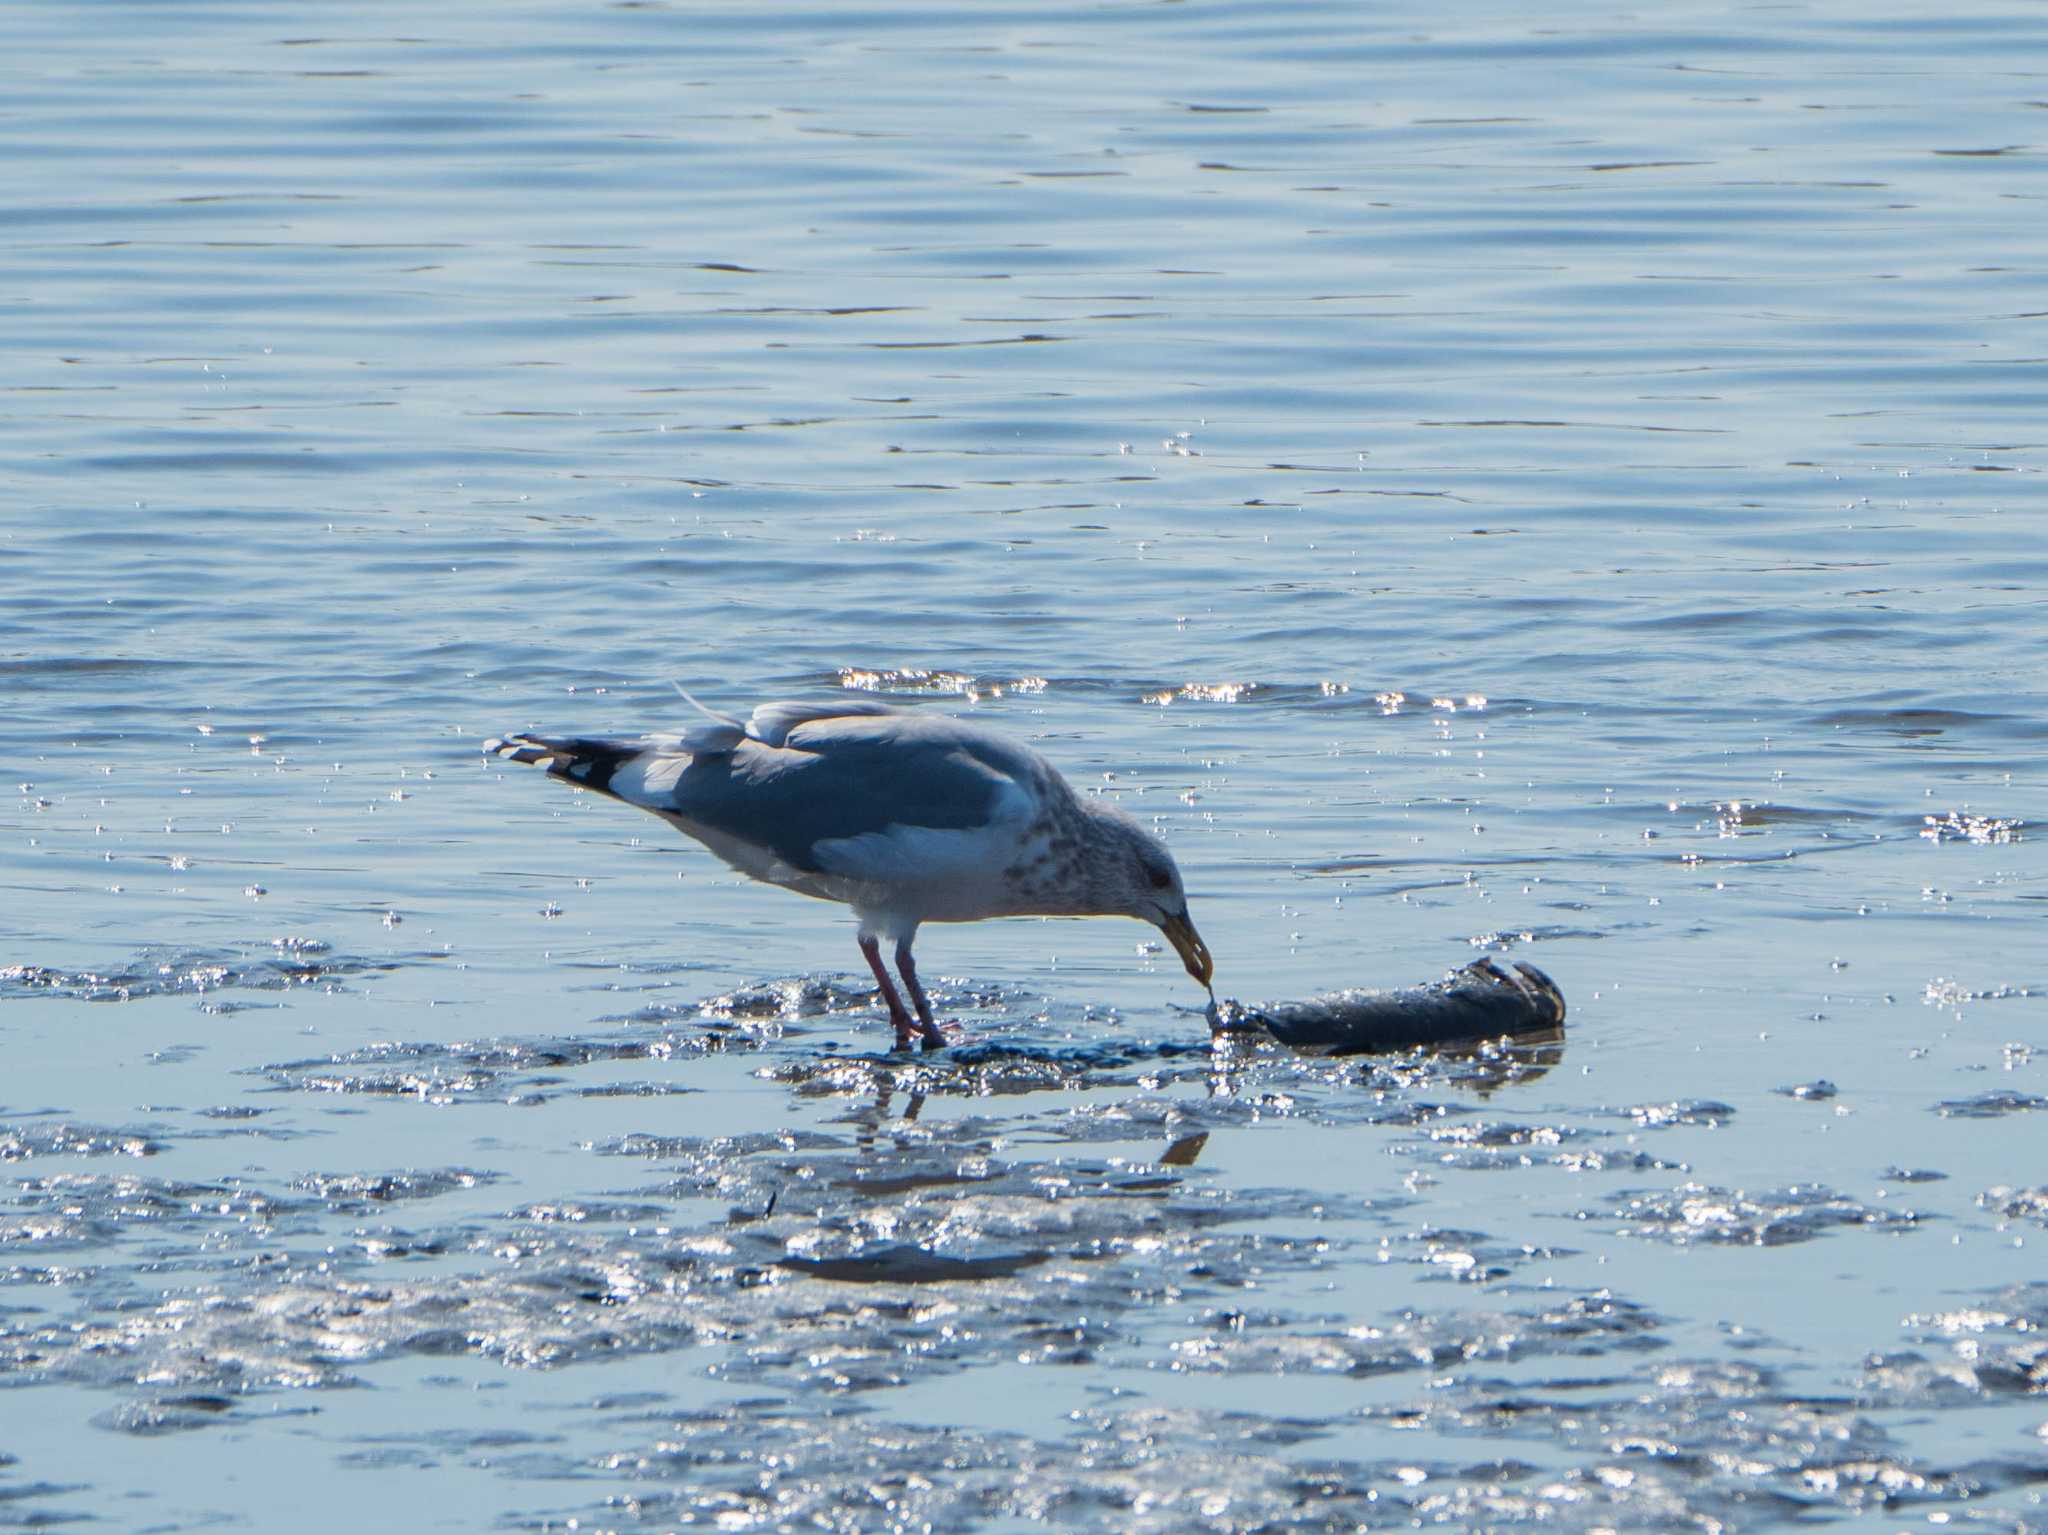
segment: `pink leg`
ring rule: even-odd
[[[912,957],[910,940],[906,939],[898,942],[895,953],[896,965],[911,995],[926,1050],[944,1048],[947,1042],[944,1035],[935,1022],[929,1001],[918,979]]]
[[[880,954],[878,940],[863,936],[858,940],[861,950],[877,980],[880,992],[888,1008],[895,1031],[895,1045],[899,1048],[908,1046],[919,1032],[917,1025],[905,1008],[895,986],[886,969]]]

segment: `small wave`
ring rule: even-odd
[[[232,988],[277,993],[308,985],[340,992],[351,979],[374,976],[445,957],[425,952],[394,959],[336,954],[325,941],[299,937],[273,938],[267,954],[213,950],[156,950],[103,969],[70,968],[21,962],[0,967],[0,998],[58,996],[93,1002],[123,1002],[174,995],[204,996]]]

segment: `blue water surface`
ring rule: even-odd
[[[0,26],[0,734],[12,773],[0,820],[0,1522],[137,1528],[1208,1530],[1755,1528],[1856,1516],[2046,1530],[2042,1327],[2048,562],[2043,543],[2046,13],[2038,3],[1381,7],[1233,0],[1108,5],[18,3]],[[919,958],[967,1042],[947,1059],[892,1058],[843,910],[747,883],[658,823],[479,755],[506,729],[631,734],[681,721],[673,679],[726,709],[780,696],[891,696],[1014,731],[1168,838],[1231,997],[1420,982],[1486,953],[1541,965],[1572,1005],[1563,1045],[1366,1065],[1207,1049],[1199,989],[1137,924],[1008,922],[926,930]]]

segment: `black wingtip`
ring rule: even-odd
[[[552,775],[583,787],[606,791],[620,765],[642,749],[639,745],[588,739],[554,739],[518,734],[485,741],[484,751],[505,760],[537,766]]]

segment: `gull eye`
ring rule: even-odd
[[[1155,890],[1163,890],[1169,887],[1171,883],[1171,876],[1165,869],[1153,867],[1147,870],[1148,878],[1151,885]]]

